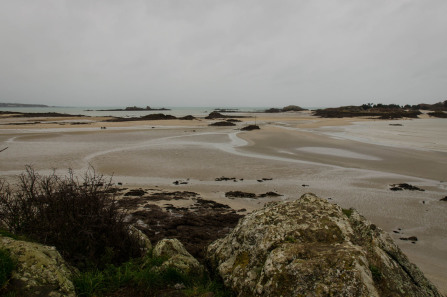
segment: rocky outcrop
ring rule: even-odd
[[[427,280],[419,269],[407,259],[388,234],[368,221],[354,210],[345,210],[311,194],[305,194],[298,201],[269,203],[264,208],[246,216],[229,235],[212,243],[207,249],[207,259],[210,265],[224,280],[225,285],[233,289],[240,296],[419,296],[441,296],[435,287]]]
[[[138,238],[140,245],[142,254],[145,254],[152,250],[152,246],[151,242],[147,236],[141,231],[134,226],[130,224],[129,228],[129,232],[131,236],[135,236]]]
[[[247,131],[258,130],[261,128],[257,125],[249,125],[247,126],[246,126],[240,129],[243,131]]]
[[[182,272],[187,274],[191,273],[194,274],[198,274],[203,272],[203,266],[187,251],[179,240],[175,239],[163,239],[157,243],[153,250],[153,256],[165,258],[168,259],[161,265],[161,269],[172,267],[177,269]]]
[[[72,272],[59,253],[54,247],[47,246],[35,243],[22,241],[0,236],[0,247],[10,251],[11,256],[16,262],[16,268],[13,272],[9,284],[8,290],[17,293],[13,296],[37,296],[41,297],[48,296],[54,297],[63,296],[76,296],[74,287],[71,280]]]

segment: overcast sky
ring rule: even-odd
[[[0,0],[0,102],[41,103],[51,105],[90,106],[266,106],[282,106],[294,104],[306,107],[346,105],[368,103],[431,103],[447,100],[447,0],[441,0],[275,0],[227,0],[223,1],[203,0],[152,1],[90,0]]]

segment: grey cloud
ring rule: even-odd
[[[40,1],[6,0],[0,3],[0,35],[2,46],[0,57],[0,101],[10,101],[64,105],[91,105],[216,106],[280,106],[290,104],[306,106],[328,106],[363,103],[373,101],[387,103],[414,103],[445,100],[447,69],[447,21],[445,17],[447,2],[442,0],[350,1],[345,0],[329,1],[135,1]]]

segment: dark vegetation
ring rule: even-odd
[[[428,115],[432,117],[443,118],[447,118],[447,113],[442,111],[436,111],[432,112],[429,112]]]
[[[441,111],[447,111],[447,99],[443,102],[439,102],[435,104],[428,104],[408,105],[402,106],[395,104],[376,104],[370,103],[359,106],[345,106],[334,108],[319,109],[314,112],[314,115],[325,118],[359,117],[360,116],[373,117],[381,119],[415,118],[417,118],[421,114],[420,110],[432,110],[435,112],[429,113],[430,116],[441,117],[446,117],[446,114]]]
[[[120,210],[115,202],[115,194],[110,183],[92,170],[88,171],[81,180],[76,179],[71,171],[67,177],[59,177],[54,173],[48,176],[42,176],[36,173],[31,167],[27,167],[26,172],[20,175],[18,184],[15,188],[3,181],[0,184],[0,223],[7,227],[8,231],[16,235],[23,236],[37,242],[55,246],[65,259],[74,266],[83,269],[91,267],[102,268],[108,264],[120,264],[132,258],[141,256],[141,251],[138,239],[128,233],[128,223],[124,222],[125,213]]]
[[[130,218],[130,222],[134,224],[151,239],[154,243],[165,238],[175,238],[182,242],[184,246],[190,254],[200,261],[204,259],[206,247],[212,242],[219,238],[223,237],[235,227],[242,216],[237,213],[227,205],[200,198],[199,195],[191,192],[183,193],[191,197],[194,202],[190,207],[176,207],[169,203],[169,200],[176,200],[181,199],[181,192],[171,192],[165,193],[155,193],[142,197],[128,198],[124,200],[120,200],[120,205],[129,209]],[[163,208],[152,203],[155,201],[160,201],[160,198],[165,198],[166,203]]]
[[[315,116],[326,118],[332,118],[355,117],[363,116],[372,117],[377,117],[380,119],[394,119],[406,117],[407,118],[416,118],[422,113],[418,110],[406,109],[395,104],[383,105],[385,104],[374,104],[370,103],[368,104],[364,104],[360,106],[346,106],[335,108],[329,108],[316,110],[314,113]]]
[[[15,264],[9,253],[9,251],[2,249],[0,249],[0,294],[1,296],[6,286],[14,268],[15,268]]]
[[[120,296],[139,297],[148,296],[152,297],[165,296],[211,296],[218,297],[233,296],[230,292],[226,291],[221,283],[213,280],[206,274],[184,274],[172,268],[160,269],[161,265],[165,259],[152,256],[150,253],[145,257],[131,260],[119,266],[109,265],[103,270],[90,271],[77,275],[74,281],[78,297],[87,296]],[[175,285],[183,284],[183,289],[175,289]],[[208,293],[213,295],[203,295]]]
[[[353,212],[353,209],[352,208],[348,209],[344,209],[343,207],[342,211],[344,215],[345,214],[348,218],[350,218]]]
[[[192,210],[170,208],[171,216],[155,205],[145,211],[134,212],[127,223],[128,213],[122,211],[123,207],[136,209],[145,204],[144,199],[156,201],[162,199],[184,199],[198,196],[194,192],[161,192],[146,196],[147,190],[140,189],[128,191],[128,195],[121,200],[116,199],[121,190],[112,186],[111,180],[107,180],[90,169],[83,177],[78,180],[70,170],[68,176],[60,177],[54,173],[47,176],[41,176],[30,167],[26,167],[26,172],[20,175],[17,184],[11,185],[4,181],[0,181],[0,226],[8,230],[0,229],[1,236],[9,236],[16,239],[34,241],[55,246],[65,259],[81,271],[73,276],[77,296],[233,296],[231,292],[225,290],[220,280],[214,280],[208,273],[199,274],[195,273],[185,274],[173,268],[159,269],[165,259],[153,257],[151,251],[143,256],[139,240],[131,235],[128,225],[142,219],[148,226],[154,227],[153,232],[146,232],[153,243],[163,238],[176,238],[201,245],[184,245],[203,257],[203,248],[220,236],[224,235],[236,225],[240,216],[227,206],[216,202],[197,198]],[[6,251],[0,249],[0,295],[15,296],[13,291],[8,291],[8,281],[14,268],[14,262]],[[134,196],[138,203],[129,203]],[[213,223],[206,219],[214,219]]]
[[[423,103],[415,105],[409,106],[411,105],[405,105],[404,108],[409,108],[419,110],[423,110],[442,111],[447,111],[447,100],[433,104],[425,104]]]

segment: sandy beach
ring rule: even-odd
[[[212,127],[207,125],[216,121],[203,119],[123,122],[101,122],[102,118],[53,118],[44,120],[0,118],[0,150],[7,147],[0,155],[0,177],[11,179],[22,172],[27,164],[42,173],[48,173],[55,169],[63,175],[69,167],[80,173],[92,166],[103,175],[113,175],[113,181],[127,187],[158,188],[171,191],[195,191],[205,198],[229,205],[235,210],[246,209],[246,213],[272,200],[287,201],[297,199],[304,193],[311,192],[345,208],[353,207],[371,221],[389,233],[407,255],[443,293],[447,294],[447,202],[441,201],[447,194],[447,120],[426,118],[412,120],[322,119],[311,116],[308,111],[273,114],[249,114],[233,127]],[[225,192],[236,190],[260,194],[272,191],[282,195],[278,197],[232,199],[225,197]],[[391,184],[409,183],[426,191],[390,191]],[[240,131],[241,127],[256,123],[261,130]],[[418,241],[414,243],[398,238],[416,236]],[[234,180],[216,181],[219,177],[235,178]]]

